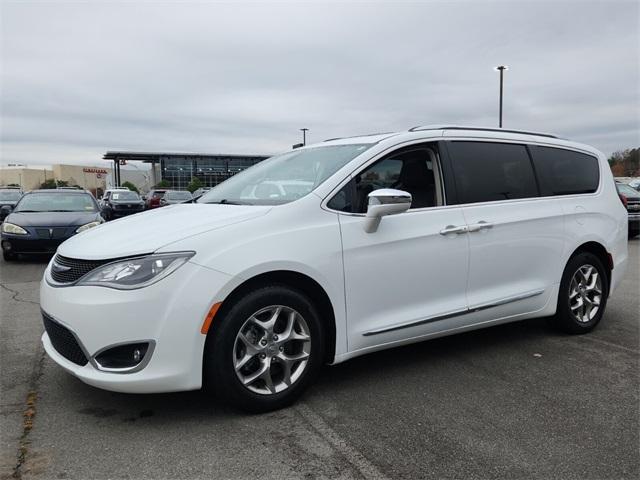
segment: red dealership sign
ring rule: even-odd
[[[90,168],[86,167],[82,169],[84,173],[93,173],[98,174],[105,175],[108,173],[106,169],[98,168]]]

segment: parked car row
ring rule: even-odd
[[[186,191],[163,189],[156,189],[152,190],[146,195],[141,197],[138,193],[122,187],[107,189],[100,200],[100,204],[102,215],[107,221],[148,210],[172,204],[187,203],[192,202],[194,197],[190,192]]]
[[[98,202],[89,191],[75,188],[41,189],[23,193],[20,189],[1,187],[0,192],[0,220],[3,224],[0,228],[1,245],[4,261],[14,260],[18,254],[54,253],[62,242],[76,234],[110,220],[141,212],[148,208],[154,208],[172,204],[193,202],[193,197],[188,191],[156,190],[149,193],[154,206],[149,207],[139,194],[126,188],[114,188],[106,190]]]

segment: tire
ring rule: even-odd
[[[633,239],[634,238],[640,234],[640,228],[636,227],[629,227],[628,233],[628,237],[629,239]]]
[[[574,334],[582,334],[587,333],[594,329],[601,319],[605,310],[609,289],[609,282],[606,270],[599,258],[590,252],[582,252],[572,256],[565,268],[560,285],[556,315],[551,320],[552,325],[565,333]]]
[[[15,260],[15,254],[11,252],[8,252],[3,250],[3,260],[7,262]]]
[[[303,294],[285,285],[275,284],[259,288],[239,297],[230,306],[223,305],[208,335],[205,346],[203,375],[206,387],[230,405],[252,413],[260,413],[283,408],[293,403],[317,377],[325,358],[325,330],[317,310],[311,301]],[[286,370],[290,372],[288,386],[286,380]],[[285,340],[288,329],[291,333]]]

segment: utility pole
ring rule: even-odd
[[[303,141],[302,143],[304,147],[306,144],[306,132],[310,129],[306,128],[301,128],[300,130],[302,131],[303,135]]]
[[[500,65],[496,67],[495,66],[495,70],[500,72],[500,78],[499,101],[499,128],[502,128],[503,124],[503,81],[504,71],[508,70],[508,66]]]

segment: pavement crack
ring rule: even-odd
[[[307,405],[303,403],[298,403],[291,408],[301,417],[334,449],[338,452],[361,474],[364,479],[370,480],[374,479],[379,480],[385,480],[388,478],[362,454],[358,450],[351,446],[334,430],[329,426],[321,416],[316,413]]]
[[[38,396],[38,389],[41,378],[43,374],[45,355],[44,350],[40,344],[36,357],[36,360],[29,381],[29,390],[25,401],[23,413],[23,431],[20,437],[17,452],[16,464],[13,470],[12,478],[21,479],[23,466],[25,464],[31,443],[29,437],[31,431],[33,427],[34,421],[36,414],[36,408]]]
[[[35,305],[39,305],[39,303],[31,300],[27,300],[18,298],[20,294],[20,292],[16,290],[14,290],[8,287],[4,284],[0,283],[0,287],[8,292],[12,295],[12,300],[22,303],[26,303]]]

